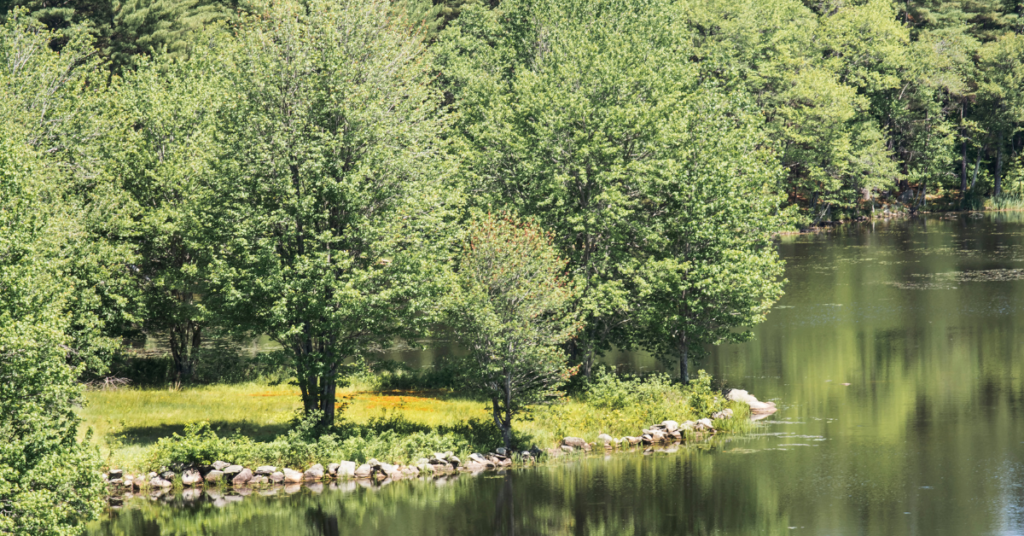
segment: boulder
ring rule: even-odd
[[[420,472],[418,468],[414,466],[405,466],[400,470],[403,474],[410,477],[414,477],[418,476]]]
[[[232,479],[232,484],[235,486],[243,486],[249,483],[252,479],[254,475],[250,469],[246,468],[236,474]]]
[[[283,470],[284,478],[284,482],[287,484],[293,484],[302,482],[303,478],[303,473],[298,472],[291,469],[286,468]]]
[[[682,439],[682,435],[681,431],[677,430],[673,430],[669,435],[670,436],[672,440],[680,440]]]
[[[486,457],[479,453],[474,453],[470,455],[467,464],[475,461],[479,463],[489,463]]]
[[[373,458],[371,458],[365,463],[374,469],[378,469],[381,465],[381,462]]]
[[[349,478],[353,477],[356,469],[356,465],[355,462],[349,461],[343,461],[338,464],[337,476],[340,477],[344,476]]]
[[[335,463],[330,463],[327,467],[327,473],[330,477],[335,478],[338,476],[337,472],[341,464]]]
[[[170,471],[165,471],[159,474],[160,478],[165,479],[163,480],[173,481],[175,477],[176,476],[174,472]]]
[[[733,417],[733,411],[730,407],[723,410],[712,414],[711,418],[714,420],[721,420],[728,419]]]
[[[275,472],[268,476],[268,478],[271,483],[278,484],[283,483],[285,479],[285,476],[283,472]]]
[[[181,479],[183,486],[192,486],[203,483],[203,479],[198,470],[190,469],[183,472]]]
[[[500,448],[496,449],[496,453],[502,456],[507,456],[508,454],[508,450],[503,447],[498,447]]]
[[[435,460],[444,461],[446,462],[447,455],[443,453],[436,453],[436,451],[433,455],[432,459]]]
[[[220,482],[224,476],[224,472],[217,470],[212,470],[206,474],[204,480],[207,482],[213,483]]]
[[[465,466],[466,469],[473,472],[477,472],[485,470],[493,467],[493,464],[481,462],[475,459],[470,459]]]
[[[462,463],[460,459],[451,453],[447,453],[447,457],[446,457],[448,462],[452,467],[457,468]]]
[[[651,434],[652,442],[659,443],[665,441],[665,434],[661,431],[656,430]]]
[[[586,442],[582,438],[574,437],[565,437],[562,441],[562,445],[571,447],[576,448],[581,448]]]
[[[714,431],[713,423],[712,423],[711,419],[705,418],[697,421],[695,425],[695,429],[699,431]]]
[[[661,423],[661,427],[666,431],[671,433],[679,428],[679,423],[675,421],[670,420],[666,420]]]
[[[629,445],[633,446],[637,445],[641,443],[642,439],[641,437],[632,436],[628,436],[624,438],[626,442],[628,442]]]
[[[309,468],[304,474],[304,480],[309,481],[318,481],[322,479],[324,475],[324,467],[320,464],[316,464]]]
[[[259,466],[254,472],[255,475],[261,475],[268,476],[276,472],[277,472],[277,468],[273,466]]]
[[[150,486],[156,488],[169,488],[173,486],[171,482],[158,476],[150,480]]]
[[[221,470],[227,477],[232,478],[243,471],[244,467],[240,465],[231,465]]]
[[[602,433],[602,434],[598,435],[597,440],[600,443],[604,446],[607,447],[611,446],[615,441],[610,435]]]
[[[741,389],[733,389],[726,394],[726,399],[733,401],[737,401],[746,403],[750,406],[752,414],[769,414],[774,413],[777,409],[775,404],[771,402],[760,402],[757,398],[746,391]]]
[[[577,449],[574,447],[567,445],[561,445],[561,450],[567,452],[573,452]]]
[[[231,466],[232,465],[222,461],[216,461],[210,466],[215,470],[222,471],[226,468]]]
[[[592,450],[592,446],[588,443],[584,443],[582,447],[583,450],[586,451],[590,451]]]
[[[386,475],[389,475],[397,470],[398,468],[397,466],[390,464],[382,463],[378,466],[378,470]]]
[[[369,464],[363,464],[358,467],[354,472],[354,477],[358,479],[366,479],[371,477],[373,469]]]
[[[109,481],[117,479],[123,479],[123,473],[121,469],[111,469],[108,473],[106,479]]]
[[[680,429],[683,430],[693,430],[695,426],[696,423],[693,421],[685,421],[685,422],[681,424]]]
[[[255,475],[249,482],[250,485],[264,485],[269,483],[269,477],[266,475]]]

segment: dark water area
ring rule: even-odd
[[[785,237],[778,246],[787,263],[786,294],[750,343],[717,348],[702,366],[731,386],[743,388],[781,407],[752,437],[727,439],[669,454],[601,456],[506,474],[463,475],[456,479],[398,482],[376,489],[343,482],[339,488],[216,499],[206,494],[131,501],[90,526],[90,534],[476,535],[547,534],[600,535],[678,534],[983,535],[1024,533],[1024,213],[998,213],[855,225],[820,234]]]

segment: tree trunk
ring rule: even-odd
[[[189,320],[184,323],[175,325],[170,328],[169,340],[172,357],[175,368],[175,377],[178,382],[186,381],[192,377],[195,352],[201,345],[201,327],[196,323]]]
[[[679,356],[680,374],[680,379],[683,384],[688,384],[688,344],[685,335],[680,340]]]
[[[321,421],[322,425],[327,427],[334,426],[336,411],[335,405],[336,395],[336,380],[333,373],[322,380],[323,390],[323,394],[321,400],[321,408],[323,412],[323,417]]]
[[[987,147],[988,146],[979,149],[976,160],[976,164],[973,171],[970,192],[974,194],[976,186],[977,177],[980,166],[980,162],[983,154]]]
[[[994,186],[993,197],[997,197],[1001,195],[1001,179],[1002,155],[1003,157],[1002,148],[1002,134],[1001,132],[997,145],[997,158],[994,179]]]

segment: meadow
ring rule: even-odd
[[[338,392],[339,423],[329,429],[303,432],[299,388],[282,381],[255,381],[186,386],[146,386],[88,389],[80,413],[83,423],[80,434],[99,448],[105,466],[135,471],[154,470],[168,464],[206,461],[201,456],[235,456],[251,463],[270,462],[297,464],[336,461],[335,457],[349,457],[361,462],[370,457],[388,457],[395,462],[410,462],[441,448],[466,455],[474,451],[490,451],[501,445],[488,402],[465,396],[453,388],[390,388],[396,381],[394,373],[362,374]],[[530,409],[515,422],[516,439],[520,448],[552,448],[565,436],[581,437],[593,443],[601,432],[617,437],[638,436],[643,428],[670,418],[680,422],[707,416],[721,408],[732,407],[736,417],[715,423],[720,432],[742,432],[750,430],[747,406],[728,403],[710,388],[710,379],[703,376],[684,388],[659,375],[640,378],[607,374],[598,378],[588,389]],[[204,444],[202,454],[197,454],[196,442]],[[209,424],[196,433],[198,423]]]

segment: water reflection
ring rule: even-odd
[[[907,534],[1024,534],[1024,281],[1012,275],[1024,267],[1024,213],[1000,214],[865,224],[823,234],[786,237],[778,247],[788,262],[786,295],[750,343],[714,349],[704,366],[731,386],[744,388],[781,408],[757,435],[675,452],[602,456],[519,472],[395,483],[384,487],[286,491],[268,497],[257,493],[218,507],[212,498],[131,501],[90,528],[92,534],[365,534],[383,535],[570,534]]]

